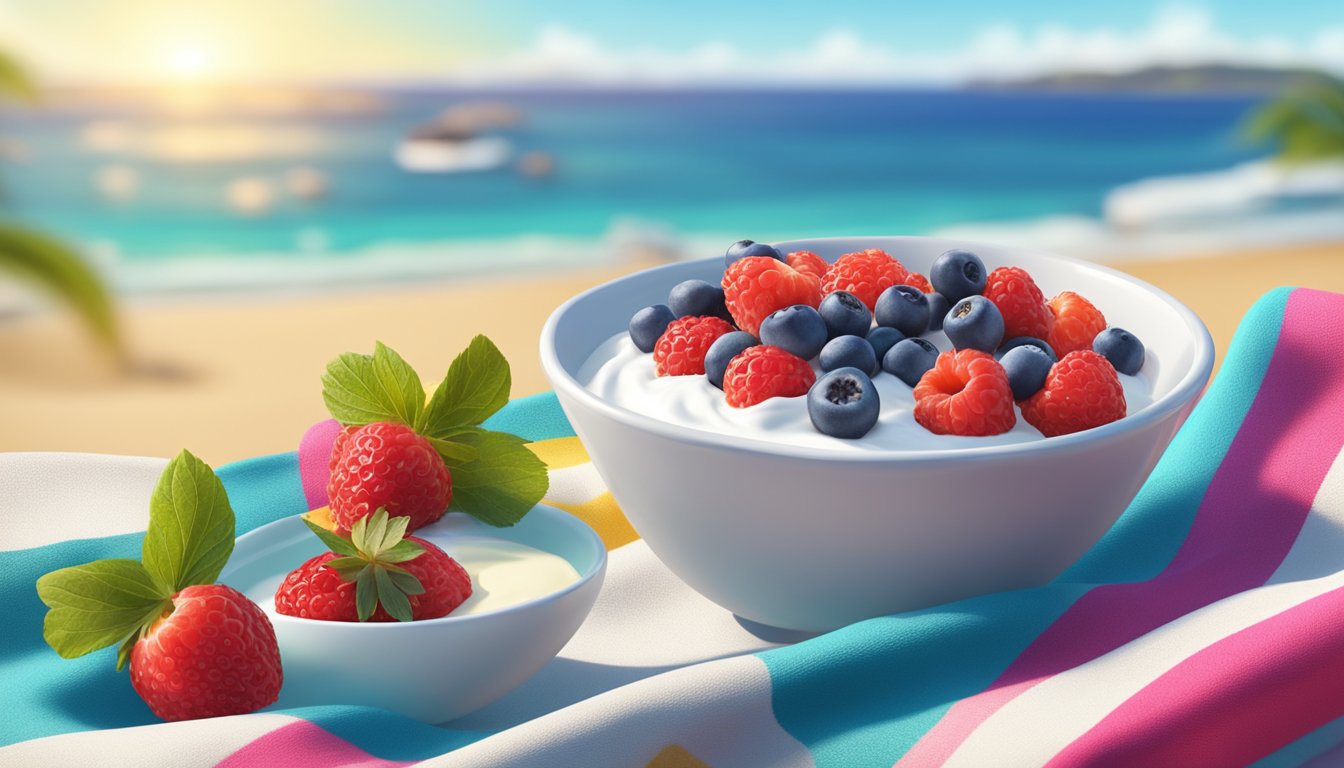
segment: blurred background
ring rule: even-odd
[[[1284,282],[1344,290],[1344,9],[1333,1],[1060,4],[1035,2],[749,4],[684,0],[673,14],[651,3],[383,0],[168,2],[164,0],[0,0],[0,450],[63,449],[170,455],[185,445],[217,461],[291,448],[306,425],[322,417],[318,375],[336,353],[391,343],[433,380],[474,333],[491,334],[514,362],[516,396],[546,389],[536,358],[537,333],[547,313],[575,291],[654,261],[717,255],[733,240],[857,234],[926,234],[1023,244],[1114,264],[1172,291],[1202,314],[1224,347],[1239,316],[1259,293]]]

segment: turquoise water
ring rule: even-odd
[[[1013,220],[1052,214],[1099,215],[1104,195],[1118,184],[1152,176],[1221,169],[1262,154],[1238,140],[1237,125],[1253,102],[1247,98],[1030,95],[956,92],[568,93],[467,94],[447,92],[385,91],[382,110],[369,114],[175,115],[146,107],[64,108],[4,115],[0,132],[24,143],[30,159],[3,169],[13,212],[89,244],[123,265],[155,268],[206,260],[239,266],[296,258],[331,262],[354,256],[391,263],[396,250],[469,240],[484,243],[476,258],[446,249],[435,267],[445,271],[507,268],[545,257],[547,238],[600,242],[615,222],[637,221],[678,233],[712,233],[761,239],[811,235],[918,233],[961,222]],[[484,99],[507,101],[522,110],[523,124],[501,132],[519,152],[544,151],[555,159],[555,172],[546,179],[525,178],[514,166],[472,174],[411,174],[397,167],[392,149],[408,130],[457,102]],[[270,186],[275,196],[264,213],[245,215],[229,207],[224,189],[244,176]],[[327,198],[311,203],[284,194],[283,175],[297,166],[317,168],[331,184]],[[130,169],[138,183],[131,198],[113,203],[97,192],[96,178]],[[538,235],[524,258],[495,257],[489,242],[515,242],[520,235]]]

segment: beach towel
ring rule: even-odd
[[[591,616],[556,661],[500,701],[459,721],[431,727],[385,711],[335,705],[181,723],[157,724],[105,650],[75,661],[60,660],[43,642],[35,579],[49,570],[101,557],[136,556],[141,537],[131,520],[112,524],[85,511],[13,519],[19,496],[39,494],[56,456],[0,456],[0,516],[7,530],[23,527],[21,540],[0,537],[0,697],[0,765],[69,765],[506,766],[1285,766],[1344,765],[1344,407],[1344,296],[1305,289],[1276,289],[1246,315],[1215,380],[1122,518],[1083,558],[1047,585],[862,622],[816,637],[752,626],[690,591],[661,565],[621,515],[550,394],[513,402],[489,426],[526,436],[552,469],[548,503],[586,519],[611,549],[607,581]],[[219,469],[243,531],[321,503],[329,428],[316,428],[297,452],[242,461]],[[107,475],[68,480],[118,494],[148,493],[162,460],[123,460]]]

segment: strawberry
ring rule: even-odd
[[[815,278],[797,271],[778,260],[762,256],[743,258],[733,263],[726,271],[722,282],[727,306],[738,328],[759,337],[760,322],[778,309],[799,304],[817,307],[820,303],[822,296],[819,284]]]
[[[705,373],[705,358],[709,348],[719,337],[734,330],[731,324],[720,318],[712,316],[690,316],[674,320],[656,342],[653,354],[657,376],[701,375]]]
[[[142,548],[142,561],[109,558],[44,574],[37,582],[38,595],[50,609],[43,623],[44,640],[63,657],[72,658],[118,644],[117,669],[122,670],[129,660],[131,685],[156,715],[168,721],[249,713],[276,701],[283,681],[281,659],[273,627],[263,611],[233,588],[213,584],[233,550],[235,519],[224,487],[212,469],[185,450],[168,464],[151,497],[148,526]]]
[[[1049,307],[1054,316],[1054,321],[1046,340],[1054,350],[1058,356],[1062,358],[1069,353],[1080,350],[1091,350],[1096,336],[1107,327],[1107,322],[1101,311],[1085,298],[1073,291],[1064,291],[1050,300]]]
[[[1052,366],[1041,389],[1021,404],[1023,418],[1047,437],[1072,433],[1103,425],[1123,418],[1128,411],[1122,385],[1114,368],[1105,357],[1091,350],[1079,350],[1068,353]]]
[[[955,352],[944,352],[938,357],[934,367],[925,373],[914,389],[914,416],[917,422],[933,433],[971,436],[989,436],[1009,431],[1016,423],[1013,398],[1007,375],[1002,367],[990,354],[975,349],[965,349]]]
[[[877,299],[885,290],[893,285],[904,283],[908,274],[902,263],[880,249],[868,249],[863,251],[843,255],[829,267],[822,283],[822,294],[829,294],[838,290],[844,290],[854,295],[868,307],[870,311],[874,309]]]
[[[406,425],[384,422],[375,422],[357,427],[347,426],[333,446],[327,490],[332,520],[339,531],[346,532],[358,521],[379,508],[386,508],[391,515],[409,517],[411,531],[442,518],[452,498],[452,477],[443,459],[429,441]]]
[[[272,625],[260,608],[239,592],[226,585],[191,585],[173,595],[166,615],[154,621],[134,645],[130,657],[130,677],[133,688],[157,716],[170,722],[251,712],[276,701],[283,679],[279,650]]]
[[[995,304],[1003,318],[1005,327],[1003,336],[1005,340],[1021,337],[1030,337],[1045,340],[1049,334],[1054,318],[1044,299],[1043,294],[1029,274],[1023,269],[1015,267],[1001,267],[994,270],[988,275],[983,295]]]
[[[819,281],[823,279],[829,267],[828,263],[816,253],[809,251],[798,251],[787,254],[786,263],[796,271],[813,277]]]
[[[358,520],[348,539],[322,527],[305,517],[304,521],[332,550],[309,559],[287,575],[275,592],[275,609],[280,614],[317,620],[390,622],[440,618],[455,609],[472,594],[472,581],[462,566],[437,546],[421,538],[405,535],[409,519],[405,517],[389,518],[386,510],[380,509],[371,517]]]
[[[739,408],[749,407],[774,397],[795,397],[807,394],[815,380],[815,373],[806,361],[778,347],[767,345],[758,345],[747,349],[732,359],[725,373],[723,387],[727,404],[732,407]]]

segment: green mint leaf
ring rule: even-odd
[[[171,594],[191,585],[214,583],[233,550],[235,518],[223,485],[210,467],[186,450],[168,463],[151,498],[149,523],[142,549],[143,566],[165,592]]]
[[[414,421],[407,422],[403,417],[406,407],[405,401],[389,395],[379,374],[379,365],[373,356],[345,352],[330,362],[322,379],[324,401],[332,417],[346,425],[361,425],[377,422],[392,422],[413,425]],[[391,370],[394,364],[384,361],[383,366]],[[421,407],[423,407],[423,390],[421,389]]]
[[[424,548],[415,542],[407,540],[402,540],[380,554],[378,558],[380,562],[389,563],[401,563],[415,559],[424,552]]]
[[[399,570],[389,570],[388,575],[395,586],[405,594],[409,596],[422,594],[426,591],[418,578],[408,572]]]
[[[476,450],[472,446],[456,441],[467,432],[459,430],[452,439],[426,438],[444,460],[448,464],[467,462],[476,458]],[[471,428],[475,431],[479,431],[479,428]]]
[[[330,551],[346,556],[354,556],[358,554],[353,544],[347,539],[326,528],[317,524],[306,518],[301,518],[306,526],[327,546]]]
[[[412,610],[408,599],[404,593],[396,587],[388,572],[382,569],[375,569],[375,580],[377,587],[378,600],[386,612],[397,621],[406,622],[412,621],[413,617]]]
[[[483,335],[478,335],[470,343],[467,348],[454,359],[444,379],[433,394],[417,429],[423,435],[433,438],[447,437],[461,427],[478,425],[501,408],[507,402],[511,385],[511,375],[508,362],[493,342]]]
[[[119,672],[124,669],[126,665],[129,661],[134,647],[141,635],[141,631],[134,631],[119,645],[116,666],[116,670]]]
[[[386,402],[397,415],[397,421],[410,426],[416,425],[419,421],[426,404],[426,394],[418,376],[414,369],[402,359],[400,355],[380,342],[376,342],[373,358],[375,376]]]
[[[356,581],[356,603],[358,620],[362,622],[367,621],[372,615],[376,609],[378,602],[375,568],[366,568],[359,575]]]
[[[448,462],[454,487],[450,509],[467,513],[490,525],[501,527],[514,525],[543,498],[548,488],[548,475],[544,463],[526,447],[522,439],[510,434],[483,430],[479,433],[464,437],[464,442],[477,450],[477,458],[461,463]]]
[[[126,559],[109,559],[61,569],[44,575],[37,582],[37,591],[42,602],[49,607],[43,626],[43,638],[63,658],[73,658],[125,641],[136,633],[139,628],[157,618],[170,604],[167,593],[138,561]]]

